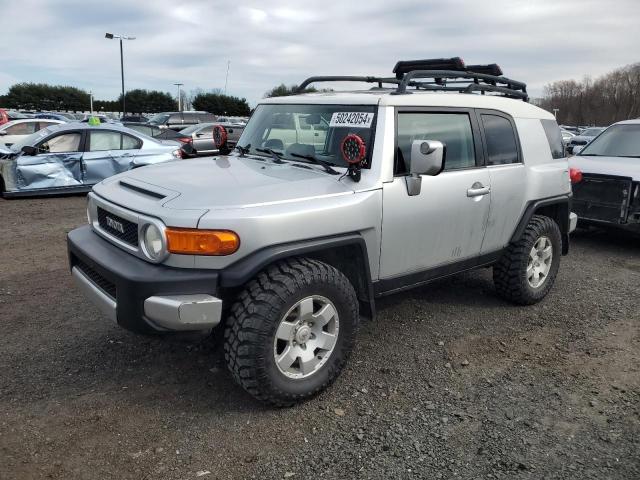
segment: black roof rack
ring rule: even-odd
[[[385,84],[395,85],[395,90],[391,94],[403,94],[412,93],[406,89],[411,86],[417,90],[447,91],[463,93],[479,92],[483,94],[487,92],[496,93],[507,97],[529,101],[525,83],[504,77],[502,70],[497,64],[477,65],[465,65],[460,57],[403,61],[397,62],[393,70],[396,77],[347,76],[321,76],[308,78],[297,88],[300,93],[309,85],[318,82],[354,82],[377,83],[380,89]]]
[[[394,78],[387,77],[359,76],[315,76],[313,77],[309,77],[298,86],[298,92],[303,92],[311,83],[326,82],[347,82],[370,83],[378,83],[378,87],[382,88],[382,84],[392,84],[397,85],[401,82]]]

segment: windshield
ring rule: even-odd
[[[36,143],[42,138],[52,132],[52,127],[47,127],[27,136],[12,144],[9,148],[16,152],[21,151],[22,147],[27,145],[32,146]]]
[[[362,167],[369,168],[372,145],[373,131],[375,127],[375,105],[331,105],[321,104],[313,105],[291,104],[264,104],[257,107],[238,142],[239,146],[245,147],[250,146],[249,154],[268,156],[268,154],[257,150],[267,148],[273,150],[285,160],[305,161],[292,154],[311,156],[335,166],[346,167],[346,163],[341,152],[341,143],[348,134],[358,134],[366,146],[366,152]]]
[[[148,123],[154,124],[157,125],[163,124],[169,119],[170,115],[168,114],[157,114],[150,119]]]
[[[594,137],[601,133],[603,129],[597,128],[591,128],[587,129],[580,134],[583,136]]]
[[[640,157],[640,124],[622,124],[609,127],[579,153],[583,156],[603,156],[626,157]]]

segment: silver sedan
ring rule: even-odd
[[[108,177],[137,167],[179,159],[182,155],[179,143],[164,144],[152,138],[116,124],[91,125],[87,123],[69,123],[47,127],[15,143],[10,147],[0,147],[0,192],[4,197],[52,194],[89,191],[93,185]]]

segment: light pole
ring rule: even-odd
[[[553,108],[554,116],[557,120],[557,114],[559,111],[559,109],[557,108]]]
[[[93,96],[92,91],[89,91],[90,99],[90,113],[92,116],[93,112]]]
[[[185,85],[182,83],[174,83],[174,85],[178,87],[178,111],[180,112],[182,111],[181,96],[181,86]]]
[[[106,33],[104,38],[111,39],[119,39],[120,43],[120,49],[121,71],[122,93],[122,115],[125,115],[126,112],[124,80],[123,54],[123,49],[122,40],[135,40],[136,37],[122,35],[118,35],[110,33]]]
[[[227,64],[227,68],[225,80],[224,94],[226,95],[227,93],[227,85],[229,72],[230,66],[230,60],[228,60]]]

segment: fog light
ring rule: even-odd
[[[163,235],[159,228],[152,224],[148,224],[144,229],[143,242],[144,251],[149,258],[153,260],[158,260],[163,253]]]

